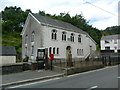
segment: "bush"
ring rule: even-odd
[[[23,62],[28,62],[29,57],[28,56],[25,56],[24,60],[23,58]]]

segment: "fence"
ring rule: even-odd
[[[53,61],[53,65],[54,71],[65,72],[67,72],[68,75],[68,73],[71,74],[74,72],[74,73],[79,72],[91,70],[98,68],[100,68],[106,66],[115,65],[120,64],[120,57],[107,56],[103,55],[105,56],[101,56],[98,58],[89,58],[89,61],[87,58],[87,62],[84,58],[80,58],[78,59],[76,58],[72,59],[72,63],[71,61],[72,65],[70,66],[69,67],[66,59],[56,59]]]
[[[72,63],[71,67],[79,67],[84,66],[88,65],[86,66],[93,65],[97,65],[102,64],[102,62],[99,58],[95,59],[92,59],[88,61],[84,61],[86,60],[84,58],[80,58],[78,59],[76,58],[71,60],[73,61],[70,63]],[[56,66],[66,68],[71,66],[66,65],[68,64],[66,59],[55,59],[53,62],[53,66]]]

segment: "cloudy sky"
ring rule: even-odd
[[[105,29],[107,27],[118,25],[118,3],[120,0],[0,0],[0,11],[5,10],[3,9],[7,6],[17,6],[22,8],[22,10],[31,9],[31,10],[33,13],[37,13],[39,10],[44,11],[47,13],[49,13],[53,15],[53,14],[57,14],[57,15],[61,12],[65,12],[67,13],[68,11],[71,16],[78,14],[82,14],[87,21],[89,21],[89,24],[99,29]]]

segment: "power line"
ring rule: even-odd
[[[106,10],[104,10],[104,9],[97,6],[87,1],[85,2],[101,10],[106,12],[115,16],[117,16],[117,15]]]

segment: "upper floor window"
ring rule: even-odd
[[[66,32],[62,32],[62,40],[66,41]]]
[[[53,29],[52,32],[52,39],[55,40],[57,39],[57,30]]]
[[[31,42],[34,42],[35,35],[34,31],[33,33],[32,31]]]
[[[78,35],[78,42],[82,43],[81,42],[81,35]]]
[[[75,34],[71,33],[70,39],[73,43],[74,41],[74,35]]]
[[[111,42],[109,40],[105,40],[105,44],[109,44]]]
[[[27,44],[28,36],[27,34],[25,37],[25,44]]]

